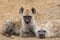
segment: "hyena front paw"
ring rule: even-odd
[[[35,37],[35,33],[25,32],[21,33],[20,32],[20,36],[25,38],[28,37]]]
[[[7,37],[11,37],[12,33],[8,33],[7,31],[6,31],[1,34]]]

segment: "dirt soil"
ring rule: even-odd
[[[0,0],[0,40],[60,40],[60,38],[52,38],[40,39],[35,37],[31,38],[23,38],[16,36],[9,38],[10,37],[6,37],[2,35],[1,36],[1,31],[3,27],[2,27],[4,23],[7,19],[17,19],[21,20],[20,17],[21,19],[21,14],[19,14],[19,11],[20,7],[24,6],[22,7],[26,8],[30,8],[29,9],[32,7],[35,7],[36,8],[36,12],[35,19],[38,24],[38,25],[44,23],[46,19],[47,20],[51,20],[60,19],[60,0]]]

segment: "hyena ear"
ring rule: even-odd
[[[34,15],[36,13],[36,9],[33,7],[32,6],[31,10]]]
[[[23,13],[24,9],[22,6],[19,11],[19,13]]]

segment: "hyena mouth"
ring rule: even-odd
[[[23,18],[25,23],[28,24],[31,22],[32,17],[30,16],[24,16]]]

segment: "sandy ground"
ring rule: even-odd
[[[0,35],[0,40],[60,40],[60,38],[48,38],[42,39],[35,37],[32,38],[32,37],[27,38],[29,37],[25,38],[23,38],[19,36],[17,36],[7,37]]]
[[[19,10],[22,5],[24,8],[29,8],[30,10],[31,7],[35,7],[36,8],[36,12],[35,19],[38,24],[38,25],[45,22],[43,21],[46,20],[51,20],[60,19],[60,0],[0,0],[0,40],[60,40],[60,38],[52,38],[40,39],[35,37],[33,38],[23,38],[16,36],[9,38],[2,35],[1,36],[1,31],[3,27],[2,26],[7,19],[20,19],[21,15],[20,17]]]

